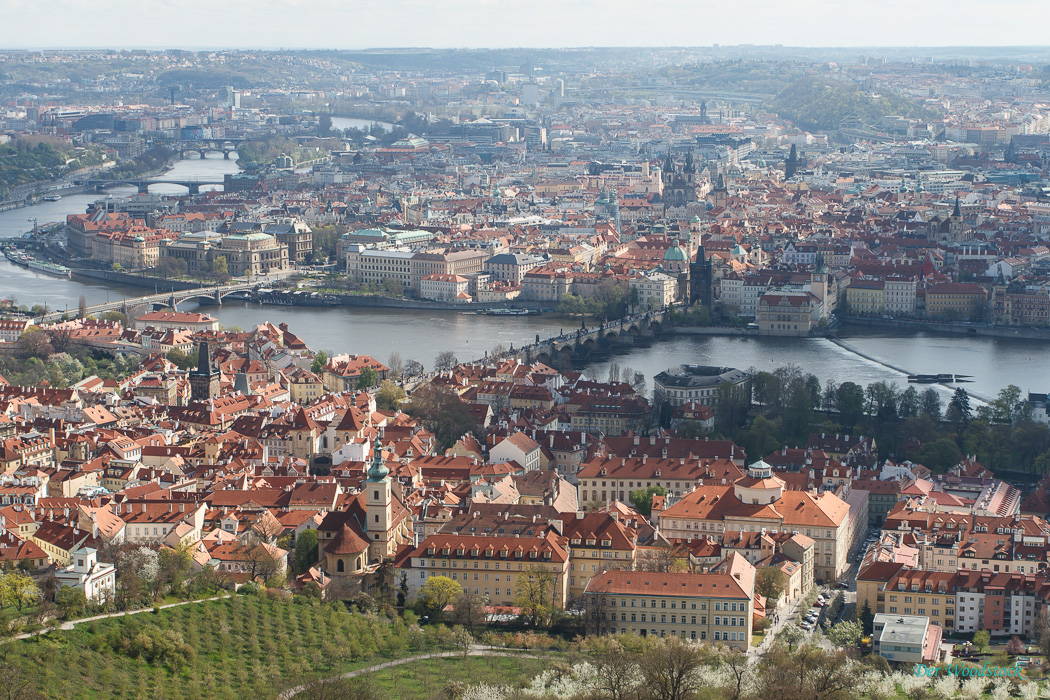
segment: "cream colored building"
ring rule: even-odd
[[[710,642],[745,651],[749,648],[753,629],[755,568],[740,555],[732,554],[715,573],[662,573],[635,571],[607,571],[593,577],[586,589],[588,627],[600,634],[621,634],[632,633],[644,636],[676,636],[685,640]]]
[[[747,476],[736,480],[732,485],[702,485],[662,511],[653,513],[663,535],[669,539],[693,540],[708,534],[729,530],[746,532],[777,531],[797,532],[815,540],[814,575],[818,581],[833,582],[845,573],[850,564],[848,557],[853,531],[847,503],[831,492],[789,491],[782,480],[773,475],[770,465],[760,461],[750,465]]]

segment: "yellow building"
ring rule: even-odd
[[[740,555],[732,554],[719,569],[719,573],[661,573],[634,571],[610,571],[601,573],[592,578],[585,592],[588,626],[598,634],[633,633],[645,636],[677,636],[683,639],[713,642],[743,651],[749,649],[753,625],[753,603],[755,568]]]
[[[930,318],[961,319],[968,319],[972,320],[980,318],[984,315],[987,299],[987,294],[984,288],[975,283],[946,283],[933,286],[926,290],[926,315]]]
[[[846,290],[846,300],[849,313],[863,315],[882,315],[885,310],[885,284],[883,280],[860,279],[862,280],[854,280]]]
[[[444,576],[456,581],[465,589],[473,589],[475,594],[486,596],[491,606],[512,606],[517,604],[522,584],[528,581],[535,583],[545,577],[551,589],[546,594],[556,607],[564,609],[568,590],[569,553],[565,539],[550,531],[544,537],[518,537],[446,534],[439,533],[429,536],[401,562],[400,569],[409,590],[409,600],[413,599],[431,576]]]

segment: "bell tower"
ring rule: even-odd
[[[367,531],[369,542],[369,562],[381,561],[393,554],[392,548],[396,546],[391,531],[393,517],[392,510],[392,483],[382,455],[382,445],[377,437],[373,445],[373,457],[364,486],[366,493],[366,507]]]

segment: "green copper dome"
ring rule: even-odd
[[[688,260],[688,256],[685,250],[677,243],[668,249],[665,254],[663,260],[669,262],[684,262]]]

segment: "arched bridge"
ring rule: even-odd
[[[547,339],[542,339],[521,348],[513,348],[503,357],[514,357],[526,362],[540,362],[556,367],[606,359],[614,354],[627,354],[633,346],[647,346],[654,340],[656,335],[666,330],[668,309],[627,316],[622,319],[602,323],[595,327],[575,329]]]
[[[116,301],[88,306],[85,311],[90,315],[113,311],[127,313],[129,309],[139,306],[148,305],[154,307],[169,307],[176,310],[179,303],[193,299],[219,304],[227,297],[249,298],[257,284],[247,282],[198,288],[177,291],[161,292],[140,297],[126,298]],[[41,317],[41,322],[58,321],[66,312],[53,312]]]
[[[85,180],[85,185],[100,190],[113,186],[130,185],[137,187],[139,193],[148,193],[150,185],[163,184],[173,184],[187,188],[189,194],[199,194],[202,185],[223,187],[223,182],[210,179],[191,178],[187,179],[180,179],[159,177],[155,179],[98,180]]]
[[[201,159],[205,158],[207,152],[212,151],[223,153],[225,159],[230,159],[230,154],[237,150],[238,146],[249,140],[242,138],[225,138],[207,139],[201,138],[184,141],[180,147],[180,157],[186,158],[188,153],[199,152]]]

